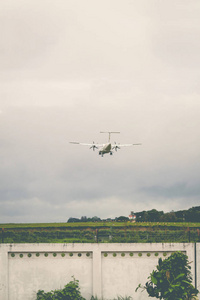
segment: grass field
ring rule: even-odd
[[[92,228],[113,227],[150,227],[148,228],[157,227],[162,227],[160,228],[167,227],[196,228],[200,228],[200,223],[186,222],[137,222],[133,223],[129,222],[117,222],[114,221],[110,222],[91,222],[63,223],[16,223],[0,224],[0,228],[13,228],[11,229],[18,228],[63,228],[61,227],[68,228],[87,228],[91,227]]]
[[[200,242],[200,223],[172,223],[150,222],[133,223],[129,222],[116,222],[112,222],[70,223],[33,223],[11,224],[0,224],[0,243],[94,243],[98,242],[103,243],[130,243],[163,242]]]

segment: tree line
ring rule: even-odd
[[[196,206],[198,207],[193,207],[187,210],[172,211],[170,212],[165,213],[162,211],[158,211],[154,209],[148,211],[144,211],[135,213],[136,217],[136,220],[140,222],[200,222],[200,206]]]
[[[136,217],[135,221],[138,222],[200,222],[200,206],[196,206],[186,210],[173,211],[165,213],[163,211],[159,211],[155,209],[145,211],[137,212],[131,211],[131,215],[135,215]],[[109,218],[105,219],[102,219],[96,216],[92,217],[81,216],[83,217],[79,218],[70,217],[67,222],[69,223],[80,222],[94,222],[109,221],[126,222],[130,219],[126,216],[120,216],[113,219]]]

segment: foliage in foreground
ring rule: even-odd
[[[115,300],[131,300],[134,299],[130,296],[121,297],[123,296],[117,296],[117,298],[112,299]],[[97,297],[92,296],[91,299],[92,300],[104,300],[104,298],[101,298],[101,299]]]
[[[45,294],[44,290],[40,290],[37,292],[37,296],[36,300],[86,300],[86,299],[82,297],[80,292],[79,281],[77,280],[73,277],[73,280],[68,283],[63,289],[51,291],[52,292],[46,292]],[[112,300],[130,300],[133,298],[131,297],[123,297],[119,296],[116,298]],[[92,295],[91,300],[100,300],[99,298],[93,296]]]
[[[37,296],[36,300],[86,300],[86,299],[82,297],[80,292],[79,281],[77,280],[73,277],[73,280],[71,281],[66,285],[65,285],[64,289],[58,290],[53,291],[45,293],[44,290],[40,290],[37,292]],[[125,297],[119,296],[116,298],[112,300],[131,300],[132,298],[133,297],[127,296]],[[93,296],[92,295],[91,300],[103,300],[103,298],[101,299]]]
[[[45,293],[44,290],[40,290],[37,292],[37,296],[36,300],[87,300],[81,296],[79,285],[79,281],[74,278],[73,279],[73,280],[68,283],[63,289],[53,291]]]
[[[136,291],[140,288],[147,291],[149,297],[154,297],[158,299],[172,300],[176,299],[177,300],[186,300],[197,299],[194,297],[198,294],[198,290],[192,285],[192,280],[191,273],[187,255],[186,255],[181,252],[174,252],[171,256],[164,260],[160,258],[156,267],[156,270],[153,270],[149,277],[149,281],[146,282],[145,286],[141,286],[141,284],[137,287]]]

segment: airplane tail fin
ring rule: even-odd
[[[119,132],[113,132],[109,131],[107,132],[99,132],[102,133],[108,133],[109,134],[109,138],[108,142],[110,143],[110,138],[112,133],[121,133]]]

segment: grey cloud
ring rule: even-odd
[[[26,198],[28,195],[27,190],[26,192],[24,185],[23,188],[20,189],[20,188],[13,189],[13,188],[2,189],[0,191],[0,197],[2,201],[8,201],[13,200],[11,201],[15,200],[17,202],[21,199]]]
[[[1,23],[5,30],[1,45],[1,67],[0,116],[0,190],[1,218],[2,222],[20,221],[59,221],[71,216],[96,215],[103,217],[127,215],[130,210],[155,209],[167,210],[183,208],[197,204],[199,195],[199,158],[200,148],[198,129],[200,125],[199,112],[199,76],[197,50],[199,46],[197,36],[199,32],[199,1],[178,1],[182,9],[172,1],[162,2],[136,1],[132,2],[108,1],[99,2],[74,0],[57,2],[50,0],[47,8],[42,1],[9,1],[2,6]],[[87,147],[69,144],[70,141],[105,143],[109,137],[98,132],[107,130],[120,131],[120,135],[112,135],[112,140],[121,143],[142,143],[142,146],[121,149],[112,156],[101,157]],[[19,4],[23,2],[23,10]]]
[[[183,182],[184,183],[177,183],[171,186],[156,186],[142,187],[140,190],[140,191],[152,196],[159,198],[160,197],[167,198],[165,199],[172,198],[184,198],[189,199],[194,198],[199,199],[200,195],[200,189],[199,184],[197,185],[192,185],[192,186],[188,184]]]
[[[182,69],[187,68],[193,68],[199,69],[200,61],[198,53],[199,53],[200,43],[198,38],[200,34],[200,30],[195,29],[191,28],[190,30],[181,30],[176,32],[172,29],[171,33],[169,28],[168,31],[162,31],[156,36],[154,50],[158,56],[164,61],[172,66],[176,68],[178,67]]]
[[[2,32],[1,35],[2,36],[0,48],[1,48],[1,69],[8,69],[25,68],[31,63],[29,62],[35,63],[37,58],[41,56],[44,60],[45,57],[54,46],[59,38],[59,32],[61,28],[57,22],[55,23],[50,11],[48,15],[44,7],[35,5],[28,5],[24,3],[23,10],[20,5],[15,5],[14,2],[12,7],[6,6],[5,11],[1,10],[0,27]]]

